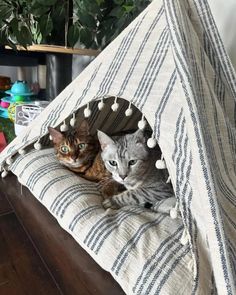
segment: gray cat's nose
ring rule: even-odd
[[[123,175],[119,175],[121,179],[123,179],[124,180],[127,176],[127,174]]]

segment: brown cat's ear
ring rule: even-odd
[[[62,133],[59,131],[51,127],[48,127],[48,130],[52,138],[53,142],[53,143],[58,144],[62,141],[64,137]]]
[[[99,130],[97,132],[98,139],[100,143],[101,149],[103,150],[108,146],[115,146],[115,142],[112,139],[112,138],[107,135],[103,132]]]
[[[83,120],[78,128],[78,132],[81,133],[86,134],[84,135],[88,135],[90,134],[89,125],[87,121],[88,120]]]

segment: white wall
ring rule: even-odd
[[[236,0],[208,0],[210,6],[217,26],[222,39],[228,53],[233,64],[235,69],[236,69]]]

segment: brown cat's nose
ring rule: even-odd
[[[72,159],[75,163],[77,158],[76,156],[72,156]]]

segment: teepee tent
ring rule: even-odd
[[[61,226],[69,232],[104,269],[108,270],[119,283],[127,294],[236,294],[236,288],[236,154],[236,76],[219,36],[206,0],[155,0],[51,103],[37,119],[0,154],[0,161],[3,177],[9,169],[16,175],[21,183],[29,188],[38,199],[57,219]],[[133,124],[142,128],[146,119],[153,130],[152,136],[149,141],[150,146],[158,142],[175,192],[176,200],[165,200],[160,204],[157,212],[133,206],[122,208],[116,211],[110,209],[106,211],[102,208],[100,195],[95,184],[82,179],[78,182],[78,177],[58,164],[51,149],[43,147],[48,137],[48,126],[65,128],[69,122],[73,123],[75,117],[79,119],[88,116],[95,129],[115,129],[120,130]],[[173,212],[178,209],[177,217]]]

